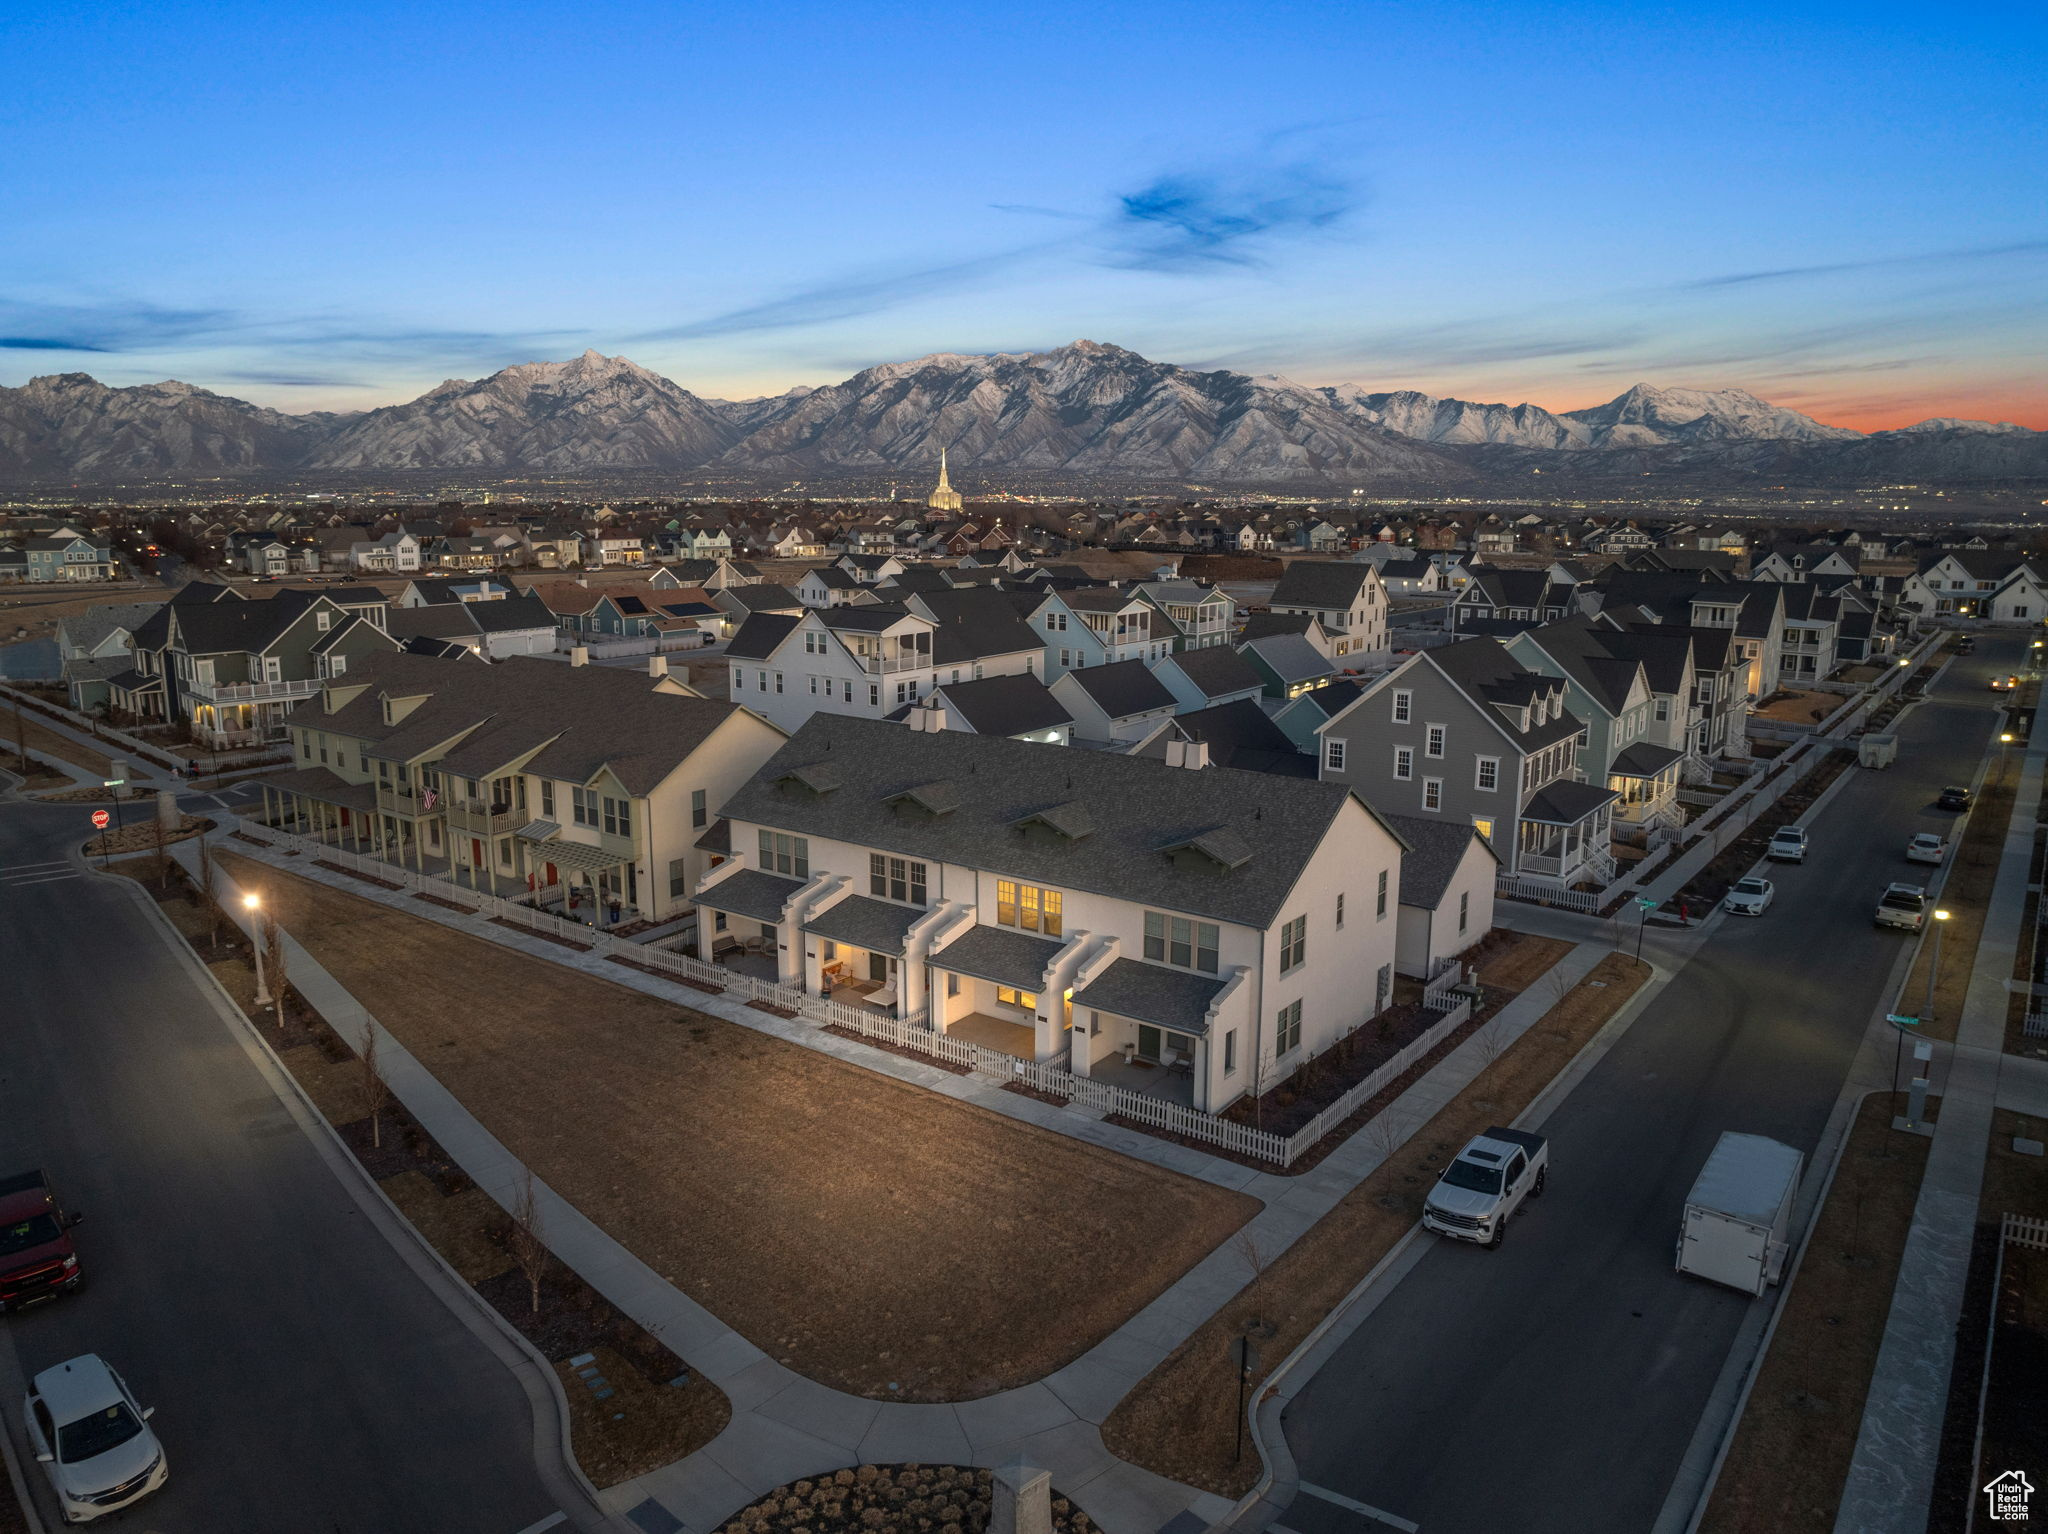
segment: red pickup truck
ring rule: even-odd
[[[83,1216],[63,1210],[39,1169],[0,1178],[0,1312],[16,1310],[82,1287],[83,1275],[69,1231]]]

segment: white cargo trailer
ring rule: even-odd
[[[1789,1223],[1804,1160],[1799,1151],[1759,1135],[1724,1132],[1687,1197],[1675,1268],[1758,1296],[1780,1280],[1788,1247]]]
[[[1858,759],[1861,767],[1882,769],[1890,766],[1897,759],[1897,737],[1893,734],[1868,734],[1860,738]]]

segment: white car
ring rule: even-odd
[[[1938,865],[1945,859],[1946,847],[1944,839],[1934,833],[1919,833],[1910,838],[1905,850],[1906,860]]]
[[[141,1407],[120,1376],[96,1354],[85,1354],[35,1375],[23,1414],[31,1447],[50,1479],[66,1523],[85,1522],[126,1507],[161,1488],[168,1477],[164,1450],[147,1424],[155,1409]]]
[[[1807,849],[1807,833],[1797,826],[1784,826],[1774,832],[1766,848],[1766,859],[1773,861],[1803,862]]]
[[[1768,908],[1774,896],[1774,886],[1771,881],[1755,877],[1745,877],[1737,882],[1729,891],[1723,902],[1725,910],[1733,914],[1760,916]]]

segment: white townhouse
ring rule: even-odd
[[[1163,612],[1172,626],[1174,652],[1229,646],[1235,627],[1236,601],[1226,592],[1188,580],[1164,579],[1142,582],[1131,589]]]
[[[1403,843],[1360,798],[1342,785],[1092,752],[819,714],[723,806],[733,857],[698,888],[698,906],[712,913],[711,947],[745,940],[772,952],[781,982],[893,1008],[903,1019],[1088,1076],[1121,1081],[1185,1077],[1185,1102],[1209,1113],[1270,1087],[1387,1007],[1393,994]]]
[[[1045,651],[1043,674],[1050,680],[1072,671],[1133,661],[1148,663],[1164,657],[1176,648],[1177,629],[1161,608],[1134,589],[1098,586],[1046,591],[1032,602],[1032,594],[1022,594],[1022,603],[1029,603],[1025,620],[1040,637]]]
[[[903,606],[875,603],[808,609],[797,613],[755,613],[742,623],[727,647],[728,698],[791,732],[816,712],[880,719],[948,684],[1004,675],[1036,675],[1043,653],[1036,638],[999,595],[994,600],[953,621],[941,622]]]
[[[1362,669],[1391,659],[1389,608],[1385,587],[1378,570],[1369,562],[1297,560],[1288,563],[1267,606],[1273,614],[1313,615],[1334,639],[1332,655],[1346,669]]]

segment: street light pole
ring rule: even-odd
[[[1943,909],[1937,909],[1932,913],[1935,922],[1932,961],[1929,969],[1923,1020],[1931,1024],[1935,1018],[1934,1003],[1935,990],[1940,967],[1943,928],[1951,913]]]
[[[254,1004],[259,1008],[269,1005],[271,999],[267,991],[263,957],[265,924],[259,895],[252,893],[244,895],[244,906],[252,915],[252,945],[255,956],[255,978],[256,986]]]

